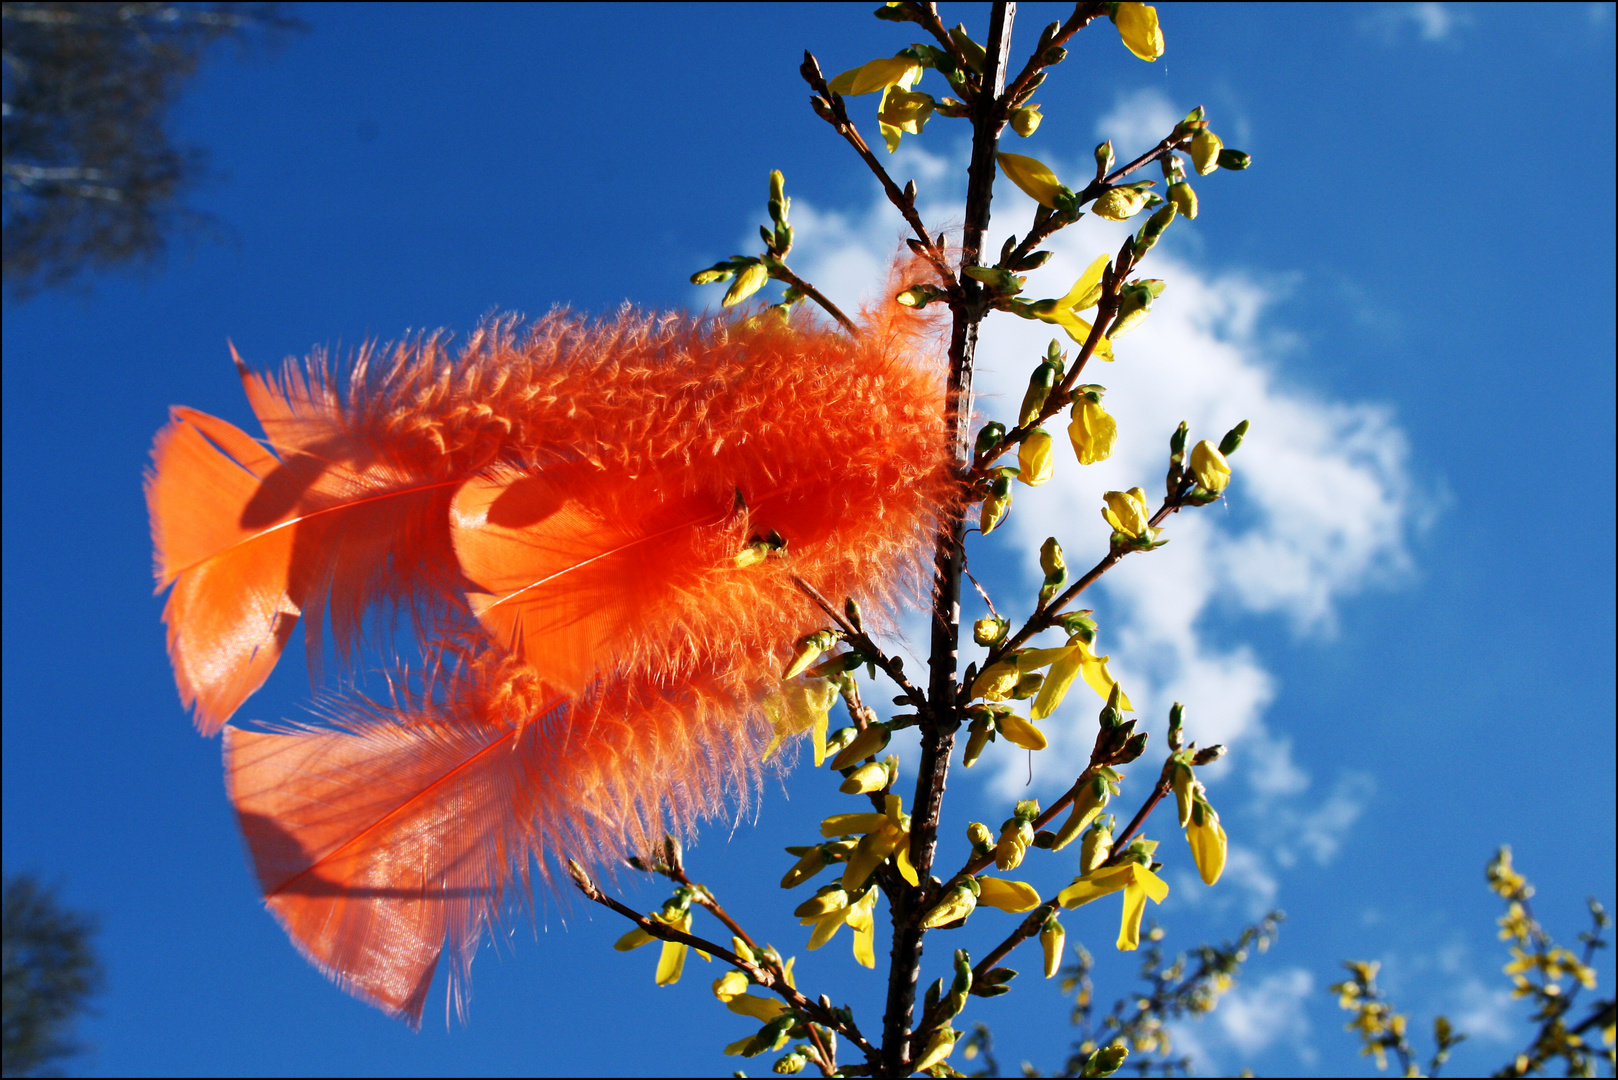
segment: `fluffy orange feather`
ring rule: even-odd
[[[924,570],[938,516],[959,493],[946,464],[942,376],[932,323],[889,302],[863,312],[858,339],[799,318],[738,321],[626,312],[599,322],[557,312],[521,331],[511,319],[486,322],[453,358],[438,337],[360,356],[341,385],[318,360],[271,378],[241,372],[269,449],[225,421],[180,408],[157,440],[147,486],[160,588],[174,587],[164,612],[178,689],[203,733],[216,732],[270,673],[300,618],[314,665],[327,617],[345,662],[380,612],[409,612],[425,643],[426,676],[398,680],[392,700],[333,699],[327,724],[225,731],[226,780],[268,904],[305,955],[352,993],[415,1024],[446,943],[456,1001],[479,936],[535,860],[611,861],[723,810],[727,795],[747,796],[769,728],[761,708],[797,638],[825,623],[792,580],[799,575],[829,597],[855,596],[876,619],[925,594]],[[786,540],[785,556],[743,566],[736,558],[750,541],[775,533]]]

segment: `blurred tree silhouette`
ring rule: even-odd
[[[3,163],[4,211],[3,271],[6,288],[17,298],[69,282],[86,270],[157,258],[175,227],[204,220],[180,207],[176,198],[201,171],[201,151],[172,145],[164,126],[166,112],[185,80],[197,70],[205,47],[223,36],[245,39],[251,30],[276,31],[298,27],[277,4],[69,3],[0,4],[4,35]]]
[[[89,942],[96,926],[90,917],[61,907],[52,890],[26,874],[5,878],[3,905],[3,1056],[4,1076],[60,1075],[57,1063],[82,1049],[70,1038],[73,1022],[102,981],[102,971]]]

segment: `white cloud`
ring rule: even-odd
[[[1036,550],[1047,535],[1060,538],[1071,566],[1084,568],[1106,550],[1109,530],[1100,516],[1101,491],[1139,486],[1160,497],[1169,433],[1184,418],[1196,438],[1217,439],[1241,418],[1253,425],[1234,461],[1236,477],[1225,502],[1170,518],[1167,548],[1125,559],[1086,598],[1102,625],[1101,645],[1155,738],[1160,738],[1170,702],[1186,702],[1188,734],[1203,744],[1226,743],[1232,754],[1204,774],[1210,782],[1233,770],[1247,779],[1260,850],[1236,849],[1229,872],[1257,911],[1276,894],[1273,865],[1330,861],[1374,791],[1368,775],[1339,775],[1326,799],[1306,799],[1311,778],[1292,761],[1290,742],[1267,731],[1262,716],[1277,692],[1276,678],[1241,634],[1255,617],[1281,618],[1298,636],[1331,636],[1338,603],[1371,586],[1396,580],[1409,569],[1406,537],[1417,527],[1406,440],[1387,407],[1322,399],[1277,373],[1282,361],[1300,352],[1298,338],[1267,325],[1266,310],[1298,280],[1189,263],[1168,244],[1153,253],[1149,272],[1169,283],[1148,320],[1118,343],[1117,364],[1093,363],[1084,378],[1107,385],[1106,406],[1119,422],[1120,442],[1109,461],[1080,468],[1065,453],[1052,481],[1036,490],[1020,486],[1005,534],[1022,557],[1015,589],[1002,572],[997,604],[1016,613],[1040,581]],[[905,226],[875,189],[870,205],[836,213],[795,202],[795,268],[848,309],[879,287]],[[1101,706],[1081,688],[1045,729],[1052,745],[1036,759],[1031,791],[1025,753],[990,753],[981,765],[996,797],[1058,794],[1087,758],[1094,728],[1079,721]],[[1056,328],[999,316],[989,322],[979,354],[978,409],[983,419],[1005,415],[1020,400],[1030,370]],[[1127,227],[1087,219],[1048,242],[1054,256],[1028,280],[1030,296],[1060,296],[1096,254],[1117,249]],[[958,203],[930,202],[953,194],[937,185],[958,174],[947,159],[917,150],[908,142],[889,162],[896,179],[923,182],[921,216],[935,229],[958,220]],[[1152,141],[1180,115],[1156,90],[1126,97],[1100,127],[1124,147]],[[1014,190],[998,192],[988,247],[997,250],[1008,223],[1021,227],[1033,205]],[[923,659],[925,618],[911,628],[912,656]],[[1059,175],[1082,175],[1080,165],[1051,160]],[[994,560],[977,547],[979,579]]]
[[[1471,24],[1471,15],[1452,4],[1431,2],[1378,4],[1371,6],[1361,18],[1361,29],[1381,39],[1385,44],[1392,45],[1403,41],[1408,33],[1413,33],[1421,42],[1440,43],[1452,41],[1458,29]]]
[[[1164,93],[1154,88],[1147,88],[1118,95],[1113,109],[1099,118],[1094,132],[1099,140],[1111,139],[1121,162],[1134,159],[1126,156],[1154,145],[1171,131],[1188,110],[1176,108]]]
[[[1315,1054],[1308,1040],[1310,1027],[1306,1011],[1306,1000],[1313,988],[1313,976],[1305,969],[1294,967],[1267,976],[1253,984],[1239,986],[1225,995],[1214,1014],[1220,1033],[1247,1059],[1275,1045],[1290,1046],[1298,1057],[1307,1062],[1313,1061]]]
[[[1510,1041],[1514,1036],[1512,1010],[1515,1001],[1509,990],[1491,987],[1473,975],[1460,985],[1455,992],[1457,1003],[1450,1014],[1454,1029],[1472,1038],[1479,1038],[1502,1043]]]

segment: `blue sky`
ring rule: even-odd
[[[999,596],[1029,593],[1023,548],[1054,532],[1075,561],[1104,547],[1099,491],[1158,481],[1157,446],[1182,416],[1207,436],[1252,416],[1229,502],[1173,526],[1176,543],[1109,579],[1094,599],[1108,651],[1155,732],[1170,699],[1187,701],[1192,736],[1233,746],[1208,788],[1240,855],[1217,890],[1186,882],[1183,843],[1161,826],[1173,893],[1158,913],[1173,947],[1229,936],[1270,903],[1289,912],[1280,940],[1215,1016],[1180,1033],[1208,1070],[1366,1074],[1326,988],[1342,958],[1382,959],[1385,983],[1423,1031],[1436,1010],[1473,1032],[1451,1072],[1496,1068],[1528,1038],[1522,1009],[1506,1001],[1483,866],[1498,843],[1512,843],[1547,927],[1571,943],[1588,893],[1611,903],[1614,861],[1613,368],[1613,5],[1162,6],[1168,54],[1150,66],[1129,55],[1105,23],[1085,32],[1040,94],[1044,126],[1013,146],[1077,177],[1101,136],[1130,156],[1196,103],[1255,167],[1198,182],[1203,212],[1152,253],[1169,290],[1102,377],[1125,437],[1114,462],[1020,495],[1013,528],[972,556]],[[177,702],[164,653],[139,473],[171,403],[249,422],[225,339],[255,365],[435,326],[465,332],[489,311],[701,306],[718,298],[686,284],[691,271],[755,244],[770,168],[786,172],[804,274],[841,299],[867,294],[900,235],[863,168],[809,111],[795,67],[806,46],[830,73],[896,50],[914,35],[871,18],[867,7],[317,6],[300,12],[312,29],[267,59],[221,50],[188,89],[174,131],[209,151],[215,176],[193,199],[223,230],[149,274],[98,276],[89,291],[6,305],[4,325],[4,863],[60,882],[67,901],[97,914],[109,977],[79,1070],[131,1074],[709,1074],[735,1067],[717,1049],[750,1029],[713,1002],[701,964],[675,989],[652,987],[652,953],[614,954],[615,921],[544,895],[475,966],[470,1025],[444,1027],[437,990],[420,1035],[343,995],[303,962],[261,907],[221,784],[217,742],[197,737]],[[710,827],[692,850],[693,872],[799,963],[805,983],[876,1016],[877,978],[853,967],[841,942],[811,955],[774,880],[819,816],[839,806],[831,784],[803,769],[768,790],[754,817]],[[1018,993],[978,1006],[1008,1063],[1056,1067],[1066,1050],[1065,1004],[1025,958]],[[895,155],[937,227],[958,221],[962,134],[941,118]],[[1009,411],[1047,332],[1008,318],[987,331],[984,418]],[[1027,758],[1006,755],[950,785],[949,821],[1000,820],[1027,780]],[[1084,219],[1029,289],[1053,297],[1119,235]],[[1065,920],[1098,957],[1100,1002],[1128,993],[1134,960],[1111,953],[1112,909]],[[290,663],[242,711],[248,719],[299,718],[309,687]],[[1010,194],[996,202],[992,241],[1026,227],[1029,203]],[[1066,742],[1035,761],[1034,792],[1060,791]],[[1021,7],[1015,53],[1064,8]],[[981,951],[1010,927],[1009,916],[948,941]],[[1070,878],[1054,860],[1028,877],[1045,890]],[[981,26],[984,9],[960,4],[945,19]],[[931,950],[925,980],[945,971],[943,946]]]

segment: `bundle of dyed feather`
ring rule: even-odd
[[[300,620],[314,671],[327,618],[344,665],[390,613],[408,612],[422,638],[425,664],[381,702],[354,695],[326,699],[323,725],[225,730],[226,780],[268,905],[306,956],[353,994],[415,1024],[446,944],[455,1002],[480,936],[533,866],[571,857],[599,865],[683,832],[752,788],[771,728],[762,711],[799,637],[826,624],[792,579],[798,575],[829,598],[855,597],[873,617],[926,594],[923,571],[938,516],[958,494],[945,461],[942,370],[933,358],[936,327],[891,303],[865,311],[857,340],[800,318],[736,321],[633,313],[596,323],[558,312],[521,331],[510,320],[487,323],[452,358],[437,337],[358,357],[341,383],[317,360],[268,378],[239,368],[264,442],[219,419],[179,407],[157,439],[147,487],[160,589],[173,586],[164,614],[179,693],[204,734],[216,733],[268,676]]]

